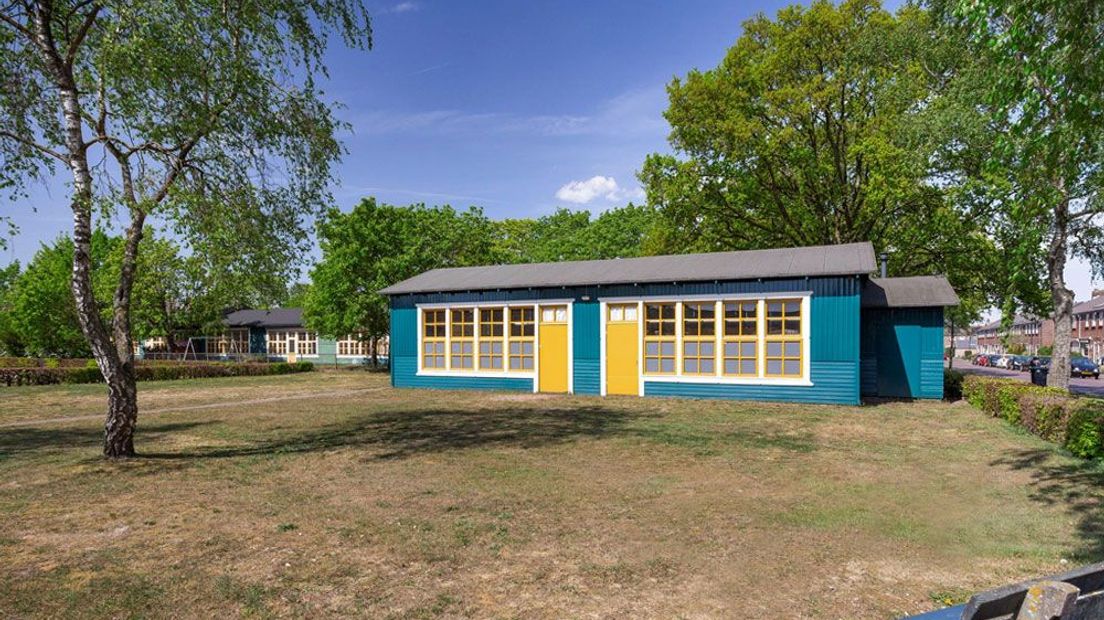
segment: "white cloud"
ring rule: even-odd
[[[396,13],[403,13],[417,10],[420,7],[416,3],[407,1],[399,3],[392,7],[391,12]]]
[[[638,198],[644,196],[641,188],[622,188],[613,177],[602,176],[598,175],[586,180],[578,181],[572,181],[560,187],[555,194],[558,199],[576,204],[587,204],[598,198],[603,198],[608,201],[617,201],[625,199]]]

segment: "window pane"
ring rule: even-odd
[[[533,358],[529,357],[522,358],[522,365],[523,369],[527,370],[531,370],[534,366],[534,362]]]
[[[684,327],[684,335],[689,336],[694,336],[698,335],[698,322],[685,322]]]
[[[738,362],[735,360],[726,360],[724,364],[724,374],[736,374],[738,371]]]
[[[740,346],[742,346],[738,343],[724,343],[724,355],[727,357],[735,357],[738,355]]]
[[[613,306],[610,311],[610,320],[615,321],[620,321],[624,320],[624,309],[619,306]]]
[[[645,342],[645,356],[657,356],[659,352],[659,343],[653,342]]]
[[[777,320],[769,319],[767,322],[767,335],[782,335],[782,320]]]
[[[703,342],[700,347],[701,355],[704,356],[711,357],[715,354],[714,350],[715,344],[712,342]]]
[[[800,311],[800,302],[796,301],[785,302],[785,311],[786,315],[791,316],[799,315]]]
[[[661,372],[668,373],[673,373],[675,369],[675,363],[674,359],[668,358],[661,358]]]
[[[785,333],[788,335],[800,335],[800,319],[787,319],[785,322]]]
[[[567,318],[567,313],[565,308],[558,308],[555,313],[555,317],[558,322],[566,322]]]
[[[741,367],[740,373],[743,374],[753,375],[756,374],[756,367],[754,361],[743,361],[740,363]]]
[[[757,346],[755,342],[745,342],[741,344],[741,357],[756,357],[756,346]]]
[[[465,342],[461,344],[463,353],[468,354],[473,354],[473,342]]]
[[[766,373],[770,375],[774,375],[781,374],[781,361],[777,360],[767,360]]]
[[[690,373],[698,373],[698,364],[696,359],[686,359],[684,362],[684,366],[685,372]]]
[[[800,357],[800,343],[794,342],[786,342],[784,348],[786,357]]]
[[[689,356],[698,356],[698,343],[694,342],[685,342],[684,345],[684,355]]]
[[[489,368],[491,364],[491,358],[487,356],[480,356],[479,363],[481,368]]]
[[[637,320],[638,316],[638,310],[636,306],[629,306],[624,309],[625,315],[625,320],[629,321],[633,321]]]
[[[675,308],[674,304],[666,304],[662,306],[662,318],[667,319],[675,319]]]
[[[509,345],[509,350],[511,355],[520,354],[521,350],[521,343],[517,342],[511,342]]]
[[[522,342],[522,354],[528,356],[533,355],[534,349],[534,344],[531,342]]]
[[[711,358],[701,359],[701,364],[700,369],[701,373],[710,374],[714,374],[714,360]]]
[[[530,337],[534,336],[534,332],[535,328],[533,323],[525,323],[523,331],[523,336]]]
[[[767,317],[782,317],[782,312],[783,304],[780,302],[767,302]]]
[[[800,375],[800,363],[796,360],[786,360],[784,366],[785,367],[784,374],[791,375]]]
[[[503,345],[500,341],[491,343],[491,352],[496,354],[501,355],[503,351]]]
[[[510,359],[509,366],[511,370],[520,369],[521,367],[521,358],[511,357]]]
[[[647,320],[652,320],[660,318],[659,306],[653,305],[645,305],[645,316]]]
[[[700,324],[700,335],[707,336],[711,336],[715,335],[715,325],[712,321],[712,317],[709,317],[708,322],[704,322]]]
[[[659,364],[657,359],[653,358],[649,358],[645,360],[645,371],[653,373],[658,372],[659,368]]]
[[[663,322],[662,325],[661,334],[667,336],[675,336],[675,322]]]
[[[645,327],[645,334],[649,336],[654,336],[659,335],[659,324],[654,322],[646,322]]]
[[[675,354],[675,344],[672,342],[661,342],[661,352],[663,356],[668,357],[673,357]]]
[[[554,310],[551,308],[543,308],[542,311],[542,321],[546,322],[550,322],[554,320]]]
[[[766,355],[769,357],[778,357],[782,355],[782,344],[778,342],[766,342]]]

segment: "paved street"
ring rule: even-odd
[[[1030,372],[1013,371],[1000,368],[976,366],[965,360],[955,359],[954,369],[962,372],[1017,379],[1030,382]],[[1086,394],[1099,397],[1104,397],[1104,379],[1098,380],[1091,378],[1071,378],[1071,392]]]

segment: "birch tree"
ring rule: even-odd
[[[17,191],[57,170],[68,176],[73,247],[71,284],[81,328],[109,391],[103,453],[108,458],[133,457],[137,407],[131,323],[131,297],[146,220],[160,217],[195,254],[222,257],[225,265],[279,274],[303,254],[306,219],[326,202],[332,170],[342,151],[336,135],[341,126],[317,81],[326,73],[322,55],[333,36],[358,49],[371,47],[369,15],[357,0],[0,0],[0,188]],[[103,320],[94,294],[90,242],[95,218],[118,218],[125,223],[125,248],[107,319]]]

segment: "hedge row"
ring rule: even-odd
[[[93,360],[77,358],[54,358],[48,357],[44,358],[0,356],[0,368],[4,369],[15,368],[57,368],[61,367],[70,368],[82,368],[88,366],[89,362],[95,363]]]
[[[277,375],[311,371],[315,367],[309,362],[301,362],[293,363],[280,362],[276,363],[194,363],[171,365],[160,364],[147,366],[140,365],[135,368],[137,381],[151,381],[224,377]],[[97,368],[60,368],[27,367],[23,368],[0,368],[0,383],[7,386],[20,385],[81,384],[103,382],[102,376]]]
[[[973,375],[969,375],[962,382],[963,397],[973,406],[995,417],[1000,417],[1045,439],[1062,445],[1073,454],[1086,459],[1104,455],[1104,400],[1071,396],[1068,392],[1059,388],[1042,387],[1018,381]]]

